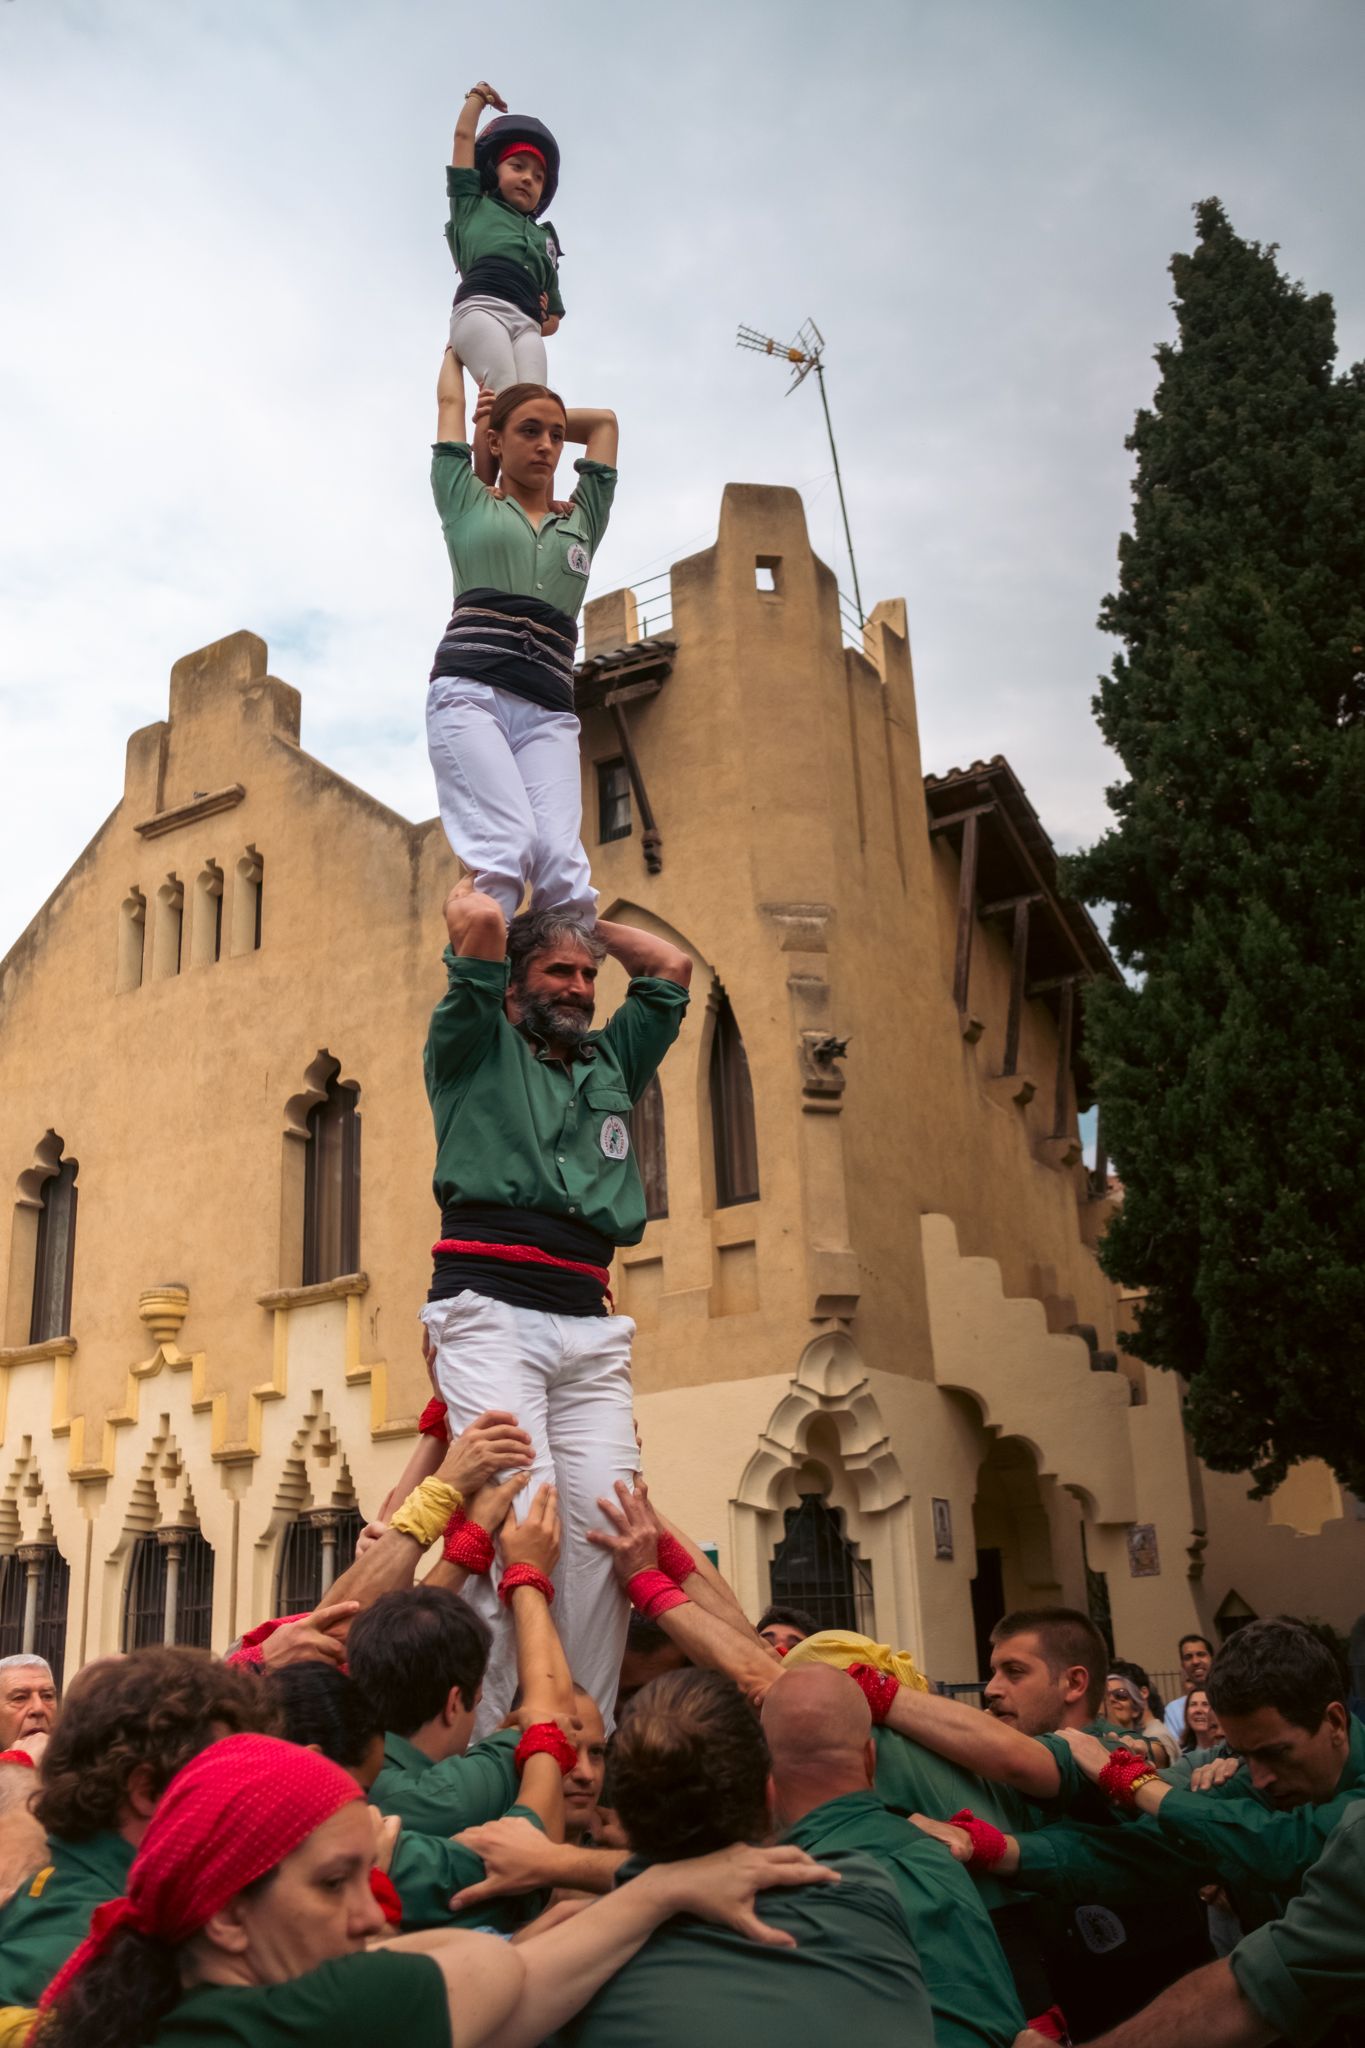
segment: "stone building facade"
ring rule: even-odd
[[[642,638],[627,592],[589,605],[582,672],[585,832],[605,910],[669,934],[695,958],[692,1012],[633,1131],[651,1195],[647,1235],[618,1261],[617,1298],[637,1322],[637,1411],[654,1492],[731,1575],[751,1614],[777,1589],[913,1648],[936,1677],[973,1679],[981,1635],[1005,1604],[1061,1599],[1107,1611],[1122,1652],[1165,1670],[1180,1632],[1289,1608],[1349,1625],[1365,1584],[1365,1522],[1322,1467],[1303,1467],[1269,1504],[1197,1466],[1180,1426],[1178,1385],[1118,1352],[1125,1306],[1094,1257],[1114,1189],[1081,1161],[1085,986],[1114,968],[1087,916],[1057,898],[1053,850],[1017,779],[1001,759],[923,775],[904,605],[878,605],[858,651],[844,644],[834,578],[812,553],[794,492],[728,488],[715,546],[674,567],[670,630]],[[440,906],[454,867],[436,820],[413,826],[302,750],[298,693],[269,675],[263,642],[239,632],[175,664],[167,719],[131,736],[123,799],[0,967],[0,1506],[0,1648],[50,1644],[71,1671],[94,1654],[162,1636],[223,1646],[251,1622],[314,1597],[407,1458],[426,1391],[416,1325],[436,1222],[419,1048],[442,981]]]

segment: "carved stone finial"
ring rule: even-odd
[[[807,1095],[838,1096],[844,1091],[846,1076],[835,1063],[846,1057],[850,1040],[822,1030],[808,1029],[801,1033],[800,1041],[803,1089]]]
[[[187,1287],[176,1284],[165,1284],[142,1292],[139,1297],[139,1314],[158,1345],[173,1344],[188,1312],[189,1294]]]

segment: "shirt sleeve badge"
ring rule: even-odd
[[[612,1114],[606,1117],[601,1127],[599,1142],[602,1152],[607,1158],[618,1161],[625,1159],[630,1151],[630,1138],[626,1124],[620,1116]]]

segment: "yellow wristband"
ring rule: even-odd
[[[463,1505],[463,1495],[459,1490],[436,1477],[429,1477],[421,1482],[406,1498],[391,1519],[390,1526],[413,1538],[425,1549],[443,1534],[452,1514]]]

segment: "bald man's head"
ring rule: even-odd
[[[860,1687],[843,1672],[827,1666],[812,1665],[785,1671],[768,1690],[762,1710],[762,1728],[770,1753],[774,1791],[781,1820],[789,1825],[823,1802],[870,1788],[873,1774],[870,1709]]]

